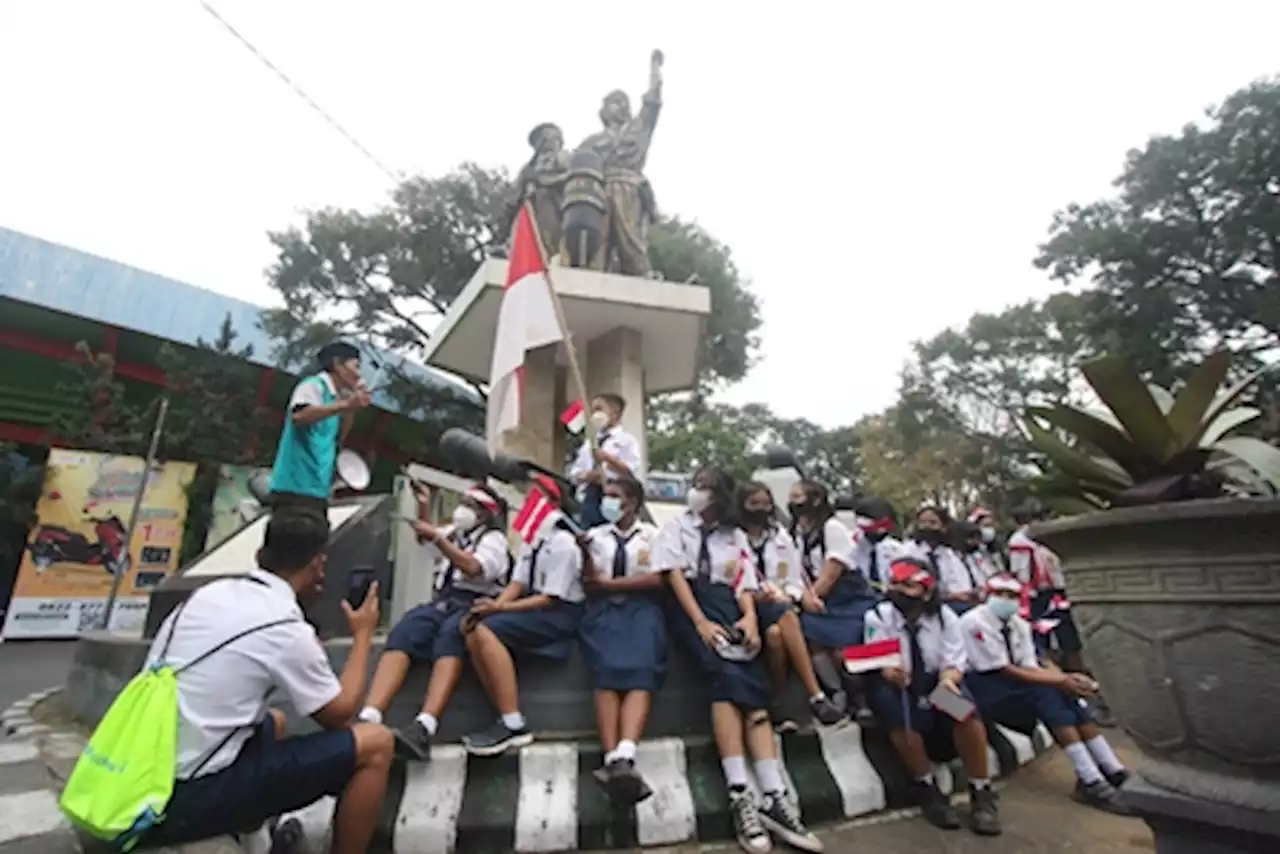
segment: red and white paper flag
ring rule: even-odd
[[[580,400],[574,402],[560,415],[559,420],[572,434],[577,435],[581,434],[586,426],[586,417],[585,408],[582,401]]]
[[[522,506],[513,523],[513,527],[525,543],[531,545],[537,542],[543,530],[557,521],[561,514],[557,500],[547,495],[536,483],[530,489]]]
[[[896,638],[892,638],[848,647],[844,651],[845,667],[848,672],[857,674],[880,670],[891,667],[903,668],[903,659],[900,640]]]
[[[523,389],[525,356],[528,351],[563,341],[563,335],[532,217],[527,204],[521,206],[514,228],[507,277],[496,327],[490,377],[486,424],[487,439],[492,450],[500,449],[503,432],[519,426]]]

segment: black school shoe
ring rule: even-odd
[[[432,736],[421,723],[414,721],[404,726],[394,729],[393,734],[395,738],[395,750],[397,757],[410,761],[430,762],[431,756]]]
[[[797,723],[791,715],[787,713],[785,709],[781,703],[773,703],[770,708],[769,712],[770,718],[773,724],[774,731],[779,734],[793,733],[798,731],[799,727]]]
[[[504,753],[509,749],[527,746],[533,742],[533,735],[526,726],[513,731],[500,720],[487,729],[475,734],[464,736],[462,740],[464,747],[469,754],[484,757],[496,756]]]
[[[300,821],[296,818],[290,818],[273,827],[270,834],[271,844],[268,854],[311,854],[311,849],[306,839],[304,831]]]
[[[1074,799],[1083,804],[1117,815],[1131,815],[1129,809],[1121,802],[1120,795],[1117,789],[1103,778],[1092,783],[1087,784],[1078,780],[1073,795]]]
[[[951,830],[961,828],[961,821],[948,796],[942,793],[935,782],[913,781],[912,786],[914,800],[921,809],[923,817],[932,825],[941,829]]]
[[[809,701],[810,709],[814,719],[823,726],[833,726],[846,720],[843,711],[839,708],[827,696],[821,696]]]
[[[634,761],[629,759],[617,759],[595,770],[592,775],[604,789],[611,801],[618,806],[628,807],[641,802],[652,796],[653,792],[636,769]]]
[[[985,836],[999,836],[1002,832],[1002,827],[998,813],[998,796],[994,789],[988,785],[986,788],[979,789],[971,786],[969,790],[970,802],[970,828],[975,834]]]
[[[1113,772],[1103,772],[1106,779],[1109,784],[1116,789],[1121,789],[1130,779],[1130,773],[1126,768],[1122,768]]]
[[[758,813],[761,823],[776,838],[799,850],[819,854],[824,850],[823,844],[803,823],[799,812],[783,793],[765,794]]]

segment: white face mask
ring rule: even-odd
[[[463,505],[458,507],[453,511],[452,518],[453,524],[458,531],[463,532],[468,531],[474,527],[478,521],[478,517],[475,511],[467,506]]]
[[[591,413],[590,420],[593,427],[597,432],[605,428],[608,424],[609,418],[608,414],[600,410],[596,410]]]
[[[994,542],[996,537],[996,528],[988,526],[984,526],[980,529],[983,542],[990,544]]]
[[[1003,622],[1007,621],[1016,614],[1019,608],[1019,604],[1016,600],[1000,597],[992,596],[987,602],[988,609],[1000,620]]]
[[[601,500],[600,511],[605,520],[609,522],[615,522],[622,516],[622,503],[620,498],[611,496],[606,496]]]
[[[689,509],[695,514],[699,514],[705,510],[711,501],[711,496],[709,491],[704,489],[693,488],[688,491],[686,498],[686,502]]]

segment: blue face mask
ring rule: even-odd
[[[1019,611],[1019,602],[1016,600],[994,596],[987,600],[987,605],[990,612],[1003,622],[1008,620]]]
[[[605,496],[601,502],[600,511],[602,516],[609,522],[615,522],[622,516],[622,503],[620,498],[611,496]]]

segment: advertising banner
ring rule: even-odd
[[[82,631],[98,628],[115,572],[123,575],[110,629],[128,631],[142,628],[150,591],[177,567],[187,511],[187,490],[195,475],[195,464],[172,462],[155,466],[146,478],[144,496],[132,543],[125,543],[126,528],[134,500],[142,481],[145,459],[53,448],[48,458],[43,491],[37,503],[37,524],[28,536],[3,629],[4,638],[53,638],[78,636]]]
[[[214,494],[211,519],[205,545],[205,552],[213,549],[262,513],[261,505],[253,493],[251,482],[254,477],[269,477],[271,470],[244,466],[223,465],[220,470],[218,486]]]

